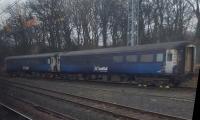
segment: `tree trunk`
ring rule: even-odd
[[[103,36],[103,46],[106,47],[107,47],[107,22],[103,22],[103,28],[102,32]]]
[[[200,41],[200,15],[198,18],[196,30],[196,39],[199,39]]]

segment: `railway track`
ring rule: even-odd
[[[22,118],[19,119],[27,120],[31,120],[33,119],[24,114],[14,109],[3,103],[0,103],[0,105],[4,107],[10,111],[11,111]],[[0,118],[3,119],[5,118]]]
[[[186,120],[186,119],[179,117],[172,116],[159,113],[152,112],[150,111],[146,111],[129,107],[107,102],[96,100],[84,97],[78,96],[71,94],[60,92],[52,90],[39,87],[16,82],[6,81],[8,86],[13,87],[36,94],[38,94],[44,96],[49,97],[58,101],[66,102],[69,103],[81,106],[81,107],[102,113],[111,115],[121,120]]]
[[[57,112],[53,110],[39,105],[27,100],[22,99],[22,98],[11,95],[8,95],[9,97],[17,101],[19,101],[23,103],[25,103],[33,107],[39,111],[43,113],[47,114],[54,117],[55,120],[56,118],[60,120],[79,120],[69,115],[64,114]],[[33,120],[30,118],[29,116],[30,120]]]
[[[134,92],[134,95],[137,96],[144,96],[144,95],[148,97],[148,96],[150,97],[161,98],[168,99],[176,101],[188,102],[192,102],[193,104],[195,101],[195,97],[194,99],[192,98],[175,97],[163,95],[158,95],[146,93],[145,94],[141,93]],[[90,87],[81,86],[80,88],[80,86],[72,85],[67,85],[67,87],[78,88],[78,89],[82,88],[80,89],[85,88],[91,90],[99,91],[112,92],[114,93],[118,91],[114,90],[112,90],[103,88],[101,89]],[[122,87],[131,87],[129,86],[125,86],[118,84],[116,84]],[[22,82],[18,82],[16,83],[20,83]],[[31,82],[28,84],[32,84]],[[147,88],[145,89],[149,89],[151,88]],[[178,89],[174,89],[172,90],[176,90]],[[104,84],[107,85],[108,87],[108,84]],[[27,80],[26,83],[28,82]],[[128,91],[127,93],[129,93]]]
[[[149,86],[145,84],[136,84],[130,81],[131,82],[122,82],[112,81],[100,80],[102,81],[96,80],[78,80],[80,79],[67,80],[60,78],[53,78],[57,81],[64,82],[68,81],[66,82],[79,82],[97,84],[107,85],[120,86],[132,87],[139,88],[145,88],[160,89],[179,89],[192,90],[196,90],[196,88],[187,87],[179,86],[175,87],[165,86],[166,87],[162,86],[162,87]],[[42,78],[36,78],[33,80],[37,79],[38,80],[47,81],[51,80],[53,81],[52,79]],[[34,79],[30,77],[26,77],[26,79],[32,79],[30,80]],[[23,79],[24,77],[23,78],[19,77],[17,78],[19,79]]]
[[[2,104],[1,102],[0,105],[1,105],[18,114],[27,120],[32,120],[36,119],[40,120],[48,120],[79,120],[69,115],[60,113],[45,107],[39,105],[27,100],[22,99],[24,98],[13,96],[14,95],[4,94],[6,99],[4,100],[2,101],[1,99]],[[22,107],[25,106],[26,106],[26,108]],[[35,117],[35,116],[39,116],[36,118]],[[19,102],[21,103],[23,104],[19,104]],[[35,109],[30,109],[33,108]],[[13,103],[14,101],[14,105]],[[6,100],[6,103],[5,101]],[[38,118],[39,117],[41,118]]]
[[[71,80],[66,80],[72,82],[82,82],[87,83],[85,82],[91,83],[95,83],[107,85],[111,85],[124,86],[130,87],[143,88],[159,88],[163,89],[163,88],[167,89],[171,88],[172,89],[176,88],[177,89],[183,89],[194,90],[197,88],[185,87],[179,86],[175,87],[165,86],[158,86],[160,87],[151,86],[144,84],[135,84],[134,81],[124,82],[114,81],[100,80],[102,81],[98,80],[84,80],[75,79]],[[36,79],[39,80],[47,81],[52,80],[52,78],[47,79],[49,78],[34,77]],[[53,78],[57,80],[56,81],[66,82],[66,81],[65,79],[58,77],[57,78]],[[28,79],[32,79],[33,77],[15,77],[16,78],[21,79],[25,78]],[[4,77],[9,77],[6,75],[4,75]]]

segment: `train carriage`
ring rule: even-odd
[[[178,76],[178,78],[191,74],[193,70],[195,62],[196,53],[196,49],[195,45],[190,42],[171,42],[167,43],[153,44],[134,46],[135,47],[121,47],[115,48],[97,49],[93,50],[77,51],[65,53],[60,54],[60,61],[61,65],[60,68],[60,72],[70,74],[100,74],[111,75],[115,74],[119,75],[121,74],[129,76],[133,78],[140,76],[151,77],[163,77],[167,78],[167,77],[171,79]],[[181,82],[176,80],[176,83]],[[174,78],[173,80],[174,84],[175,82]]]
[[[178,84],[182,82],[181,80],[187,76],[191,75],[194,71],[194,67],[196,63],[196,46],[191,42],[187,42],[184,41],[180,42],[172,42],[155,44],[141,45],[136,46],[132,47],[125,47],[109,48],[89,50],[67,52],[42,54],[37,55],[15,56],[6,58],[7,73],[31,73],[50,74],[54,76],[64,76],[65,78],[69,75],[78,76],[85,79],[91,78],[91,76],[96,76],[97,79],[99,75],[104,76],[109,80],[112,79],[112,76],[118,76],[121,81],[121,76],[125,76],[125,81],[135,81],[136,83],[155,84]]]
[[[16,74],[23,73],[46,73],[57,72],[57,60],[55,59],[57,55],[56,53],[51,53],[47,54],[32,55],[16,56],[8,57],[5,59],[6,63],[6,69],[8,73]]]

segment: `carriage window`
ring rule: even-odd
[[[148,54],[146,55],[141,55],[140,61],[143,62],[153,62],[154,55],[152,54]]]
[[[167,61],[172,61],[172,55],[173,57],[172,53],[168,53],[167,56]]]
[[[119,62],[123,62],[123,56],[114,56],[113,59],[113,61],[119,63]]]
[[[47,61],[49,65],[50,64],[51,64],[50,58],[49,57]]]
[[[137,55],[130,55],[126,56],[126,61],[129,62],[137,62],[137,57],[138,59]]]
[[[156,61],[158,62],[162,62],[163,60],[163,55],[164,54],[160,53],[156,55]]]

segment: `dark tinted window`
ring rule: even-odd
[[[126,61],[129,62],[137,62],[137,60],[138,56],[136,55],[130,55],[126,56]]]
[[[147,54],[145,55],[141,55],[140,60],[140,62],[153,62],[154,55],[152,54]]]
[[[172,55],[173,57],[172,53],[168,53],[167,56],[167,61],[172,61]]]
[[[113,59],[114,62],[118,63],[123,62],[123,56],[114,56]]]
[[[160,53],[156,55],[156,61],[158,62],[162,62],[164,58],[164,55],[161,53]]]

